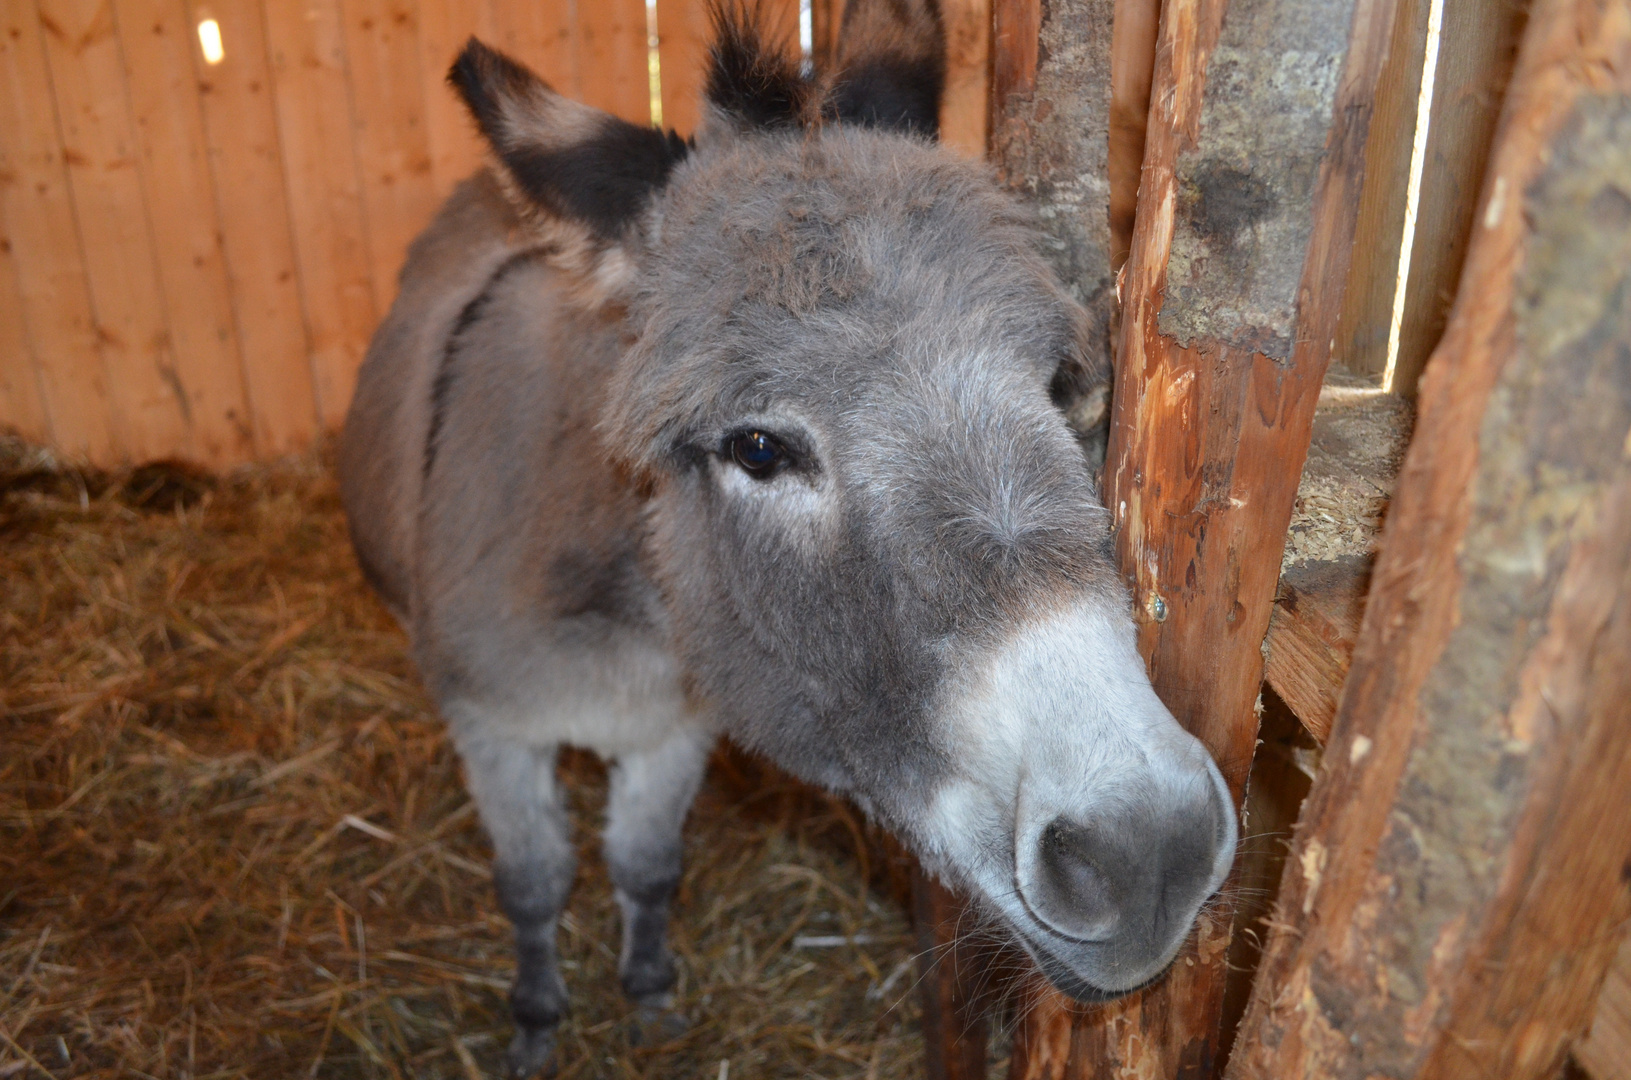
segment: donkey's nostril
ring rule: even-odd
[[[1105,859],[1110,853],[1090,827],[1058,817],[1043,830],[1039,843],[1037,895],[1031,899],[1041,916],[1058,930],[1075,936],[1095,937],[1109,930],[1114,916],[1114,906]]]

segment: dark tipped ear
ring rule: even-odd
[[[675,134],[637,126],[563,97],[523,65],[471,38],[449,71],[448,80],[463,99],[495,153],[514,196],[555,217],[578,222],[602,240],[612,240],[621,234],[688,151],[688,145]]]
[[[714,30],[707,74],[705,96],[710,105],[726,119],[743,126],[768,129],[796,127],[804,123],[814,88],[801,73],[799,63],[777,42],[760,5],[748,8],[743,0],[711,0],[711,16]]]
[[[938,137],[940,104],[944,88],[946,65],[944,32],[936,0],[850,0],[842,21],[837,50],[836,74],[823,111],[837,120],[932,137]]]

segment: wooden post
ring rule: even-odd
[[[1251,761],[1265,636],[1287,527],[1345,282],[1375,82],[1391,29],[1392,4],[1383,0],[1304,2],[1169,0],[1162,14],[1137,222],[1126,277],[1105,496],[1118,528],[1118,556],[1132,588],[1142,647],[1157,691],[1177,717],[1210,747],[1239,800]],[[1164,984],[1099,1009],[1033,1007],[1016,1040],[1015,1077],[1208,1077],[1220,1066],[1220,1019],[1230,913],[1210,912]]]
[[[1398,484],[1346,693],[1285,874],[1273,933],[1229,1073],[1232,1080],[1291,1076],[1533,1079],[1555,1075],[1570,1041],[1583,1030],[1631,905],[1631,664],[1631,211],[1631,4],[1624,0],[1546,0],[1535,7],[1511,85],[1455,310],[1421,385],[1418,431]]]
[[[991,155],[1003,180],[1036,204],[1050,257],[1063,282],[1094,317],[1094,346],[1108,356],[1113,289],[1110,262],[1108,147],[1113,0],[1051,0],[1044,14],[1040,0],[996,0],[993,11],[993,47]]]
[[[914,866],[912,878],[913,920],[917,942],[927,1080],[985,1080],[988,1030],[984,956],[979,945],[970,943],[967,922],[970,917],[964,900]]]
[[[1413,396],[1423,367],[1443,333],[1473,231],[1478,198],[1517,47],[1528,16],[1529,0],[1443,0],[1442,45],[1438,60],[1398,350],[1391,386],[1392,391]]]

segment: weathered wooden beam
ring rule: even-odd
[[[1326,743],[1350,666],[1363,614],[1370,573],[1369,560],[1359,556],[1335,562],[1310,564],[1282,574],[1268,630],[1264,678],[1320,744]]]
[[[1126,280],[1106,486],[1123,571],[1132,585],[1141,641],[1157,692],[1185,725],[1210,746],[1238,798],[1244,788],[1257,729],[1255,705],[1263,671],[1262,652],[1283,546],[1345,281],[1374,87],[1391,28],[1391,1],[1168,0],[1162,14],[1137,218]],[[1163,984],[1101,1009],[1034,1008],[1016,1039],[1016,1077],[1210,1076],[1217,1067],[1230,913],[1210,911]]]
[[[1401,260],[1419,99],[1427,51],[1432,0],[1399,0],[1388,55],[1379,79],[1374,122],[1375,136],[1367,144],[1366,180],[1361,199],[1349,282],[1331,359],[1351,373],[1381,379],[1387,364],[1394,303]]]
[[[1530,5],[1529,0],[1442,0],[1442,43],[1438,59],[1397,356],[1390,390],[1413,396],[1424,365],[1441,338],[1461,276],[1496,127]]]
[[[1421,385],[1418,428],[1396,490],[1346,693],[1283,880],[1275,925],[1229,1071],[1230,1080],[1289,1077],[1536,1080],[1554,1075],[1585,1024],[1631,907],[1631,516],[1631,9],[1629,0],[1545,0],[1535,6],[1509,91],[1457,303]]]
[[[914,868],[912,882],[913,918],[918,956],[925,1048],[925,1073],[928,1080],[984,1080],[987,1074],[988,1011],[986,965],[988,959],[976,943],[969,924],[976,917],[967,910],[966,901],[918,868]]]
[[[1093,318],[1092,346],[1102,357],[1109,357],[1111,309],[1114,301],[1110,254],[1108,154],[1112,20],[1116,0],[1050,0],[1045,9],[1040,0],[995,0],[993,7],[993,43],[991,157],[1004,181],[1035,204],[1050,259],[1067,287]]]

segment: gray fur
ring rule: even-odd
[[[662,931],[679,870],[680,826],[717,730],[809,780],[850,796],[1009,927],[1063,989],[1087,1000],[1121,993],[1160,972],[1231,860],[1235,818],[1215,766],[1154,698],[1132,644],[1132,622],[1088,462],[1050,390],[1063,368],[1074,385],[1102,383],[1084,314],[1046,269],[1028,216],[978,167],[901,133],[819,121],[762,128],[718,114],[615,243],[539,213],[500,165],[462,185],[409,254],[399,298],[370,348],[341,446],[341,483],[360,562],[411,632],[415,659],[454,735],[497,856],[499,900],[518,928],[515,1071],[540,1068],[567,997],[554,962],[553,931],[572,879],[572,848],[552,771],[559,744],[587,745],[615,762],[605,853],[625,916],[624,987],[640,1003],[662,1005],[674,978]],[[797,462],[770,480],[753,480],[730,459],[728,437],[747,428],[776,433]],[[531,115],[567,115],[548,104],[537,87],[526,90]]]

